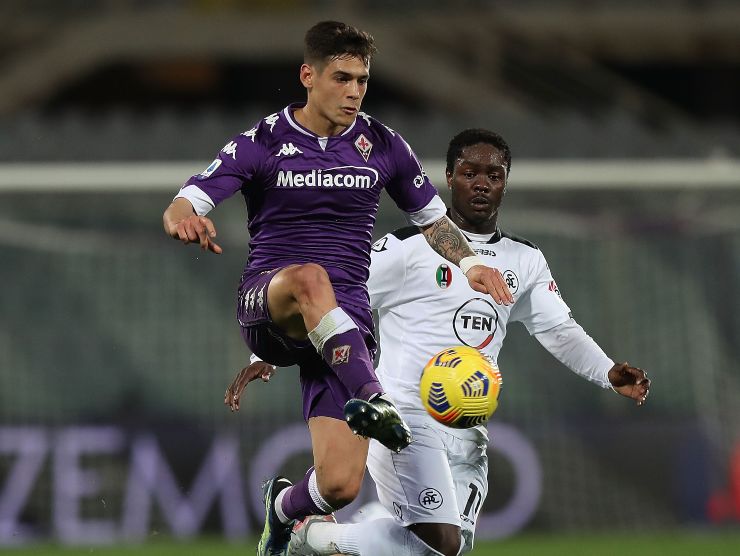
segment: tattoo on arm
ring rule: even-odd
[[[464,258],[475,254],[468,244],[467,240],[455,223],[445,216],[427,227],[421,229],[428,243],[436,252],[449,261],[456,265]]]

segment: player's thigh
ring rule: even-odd
[[[299,265],[290,265],[276,272],[270,281],[267,291],[267,306],[271,321],[282,329],[290,338],[301,339],[307,338],[307,332],[299,306],[294,296],[294,282],[295,272]]]
[[[315,327],[324,314],[337,306],[335,294],[328,275],[324,268],[316,264],[305,264],[301,265],[290,265],[278,271],[270,282],[267,294],[267,303],[272,321],[283,329],[290,338],[303,339],[307,337],[307,330]]]
[[[319,489],[324,496],[328,496],[344,503],[351,501],[360,490],[366,466],[368,449],[368,440],[353,434],[344,420],[323,416],[316,416],[309,419],[308,424],[312,440],[314,463]]]
[[[391,452],[375,441],[371,442],[368,458],[368,468],[375,483],[380,501],[404,526],[420,523],[443,523],[460,526],[460,518],[455,490],[455,484],[449,464],[444,438],[434,429],[424,426],[415,427],[412,423],[411,428],[415,441],[398,454]]]

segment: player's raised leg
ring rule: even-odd
[[[319,265],[311,263],[302,265],[293,265],[280,270],[270,282],[267,294],[268,307],[272,321],[286,332],[288,337],[298,340],[310,339],[323,358],[337,375],[353,397],[367,399],[383,390],[375,374],[367,348],[358,327],[344,310],[338,306],[331,281],[325,269]]]
[[[374,371],[373,362],[362,334],[357,325],[344,309],[338,306],[329,275],[321,265],[309,264],[288,266],[279,271],[270,282],[267,294],[267,303],[271,321],[284,330],[287,336],[296,340],[309,339],[349,392],[352,398],[345,408],[345,416],[352,431],[359,435],[376,439],[389,449],[399,451],[410,443],[411,435],[391,400],[385,395]]]

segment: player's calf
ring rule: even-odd
[[[321,496],[333,510],[338,510],[353,502],[356,498],[361,488],[364,474],[357,474],[348,469],[339,469],[335,466],[332,466],[331,471],[320,473],[318,478],[317,485],[320,492]]]

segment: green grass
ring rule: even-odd
[[[681,532],[649,535],[624,533],[612,535],[596,535],[592,534],[561,536],[537,535],[525,535],[495,543],[478,543],[472,554],[476,556],[527,556],[540,554],[551,556],[740,556],[740,531],[722,533],[693,533]],[[34,546],[26,548],[0,549],[1,556],[54,556],[58,555],[125,556],[218,556],[253,555],[255,543],[230,544],[220,540],[201,540],[181,543],[167,540],[158,540],[139,545],[112,547],[61,547],[49,545]]]

